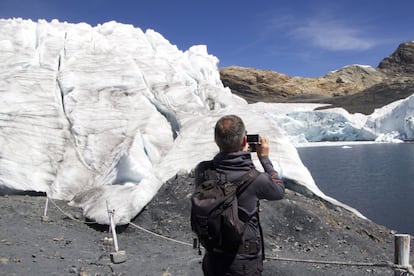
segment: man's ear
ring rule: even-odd
[[[248,150],[247,136],[245,135],[242,140],[241,145],[241,150],[246,151]]]
[[[242,140],[241,145],[242,147],[246,145],[247,143],[247,136],[245,135]]]

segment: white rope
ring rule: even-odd
[[[381,267],[385,267],[407,272],[414,275],[414,271],[411,266],[407,267],[391,263],[392,262],[382,263],[371,263],[351,262],[331,261],[327,260],[323,260],[301,259],[290,258],[276,257],[266,257],[267,260],[283,261],[292,262],[314,263],[319,264],[341,265],[352,266],[362,266]]]
[[[188,243],[174,239],[167,237],[161,235],[146,229],[135,224],[131,222],[129,222],[129,224],[145,232],[160,238],[164,239],[177,243],[184,245],[191,246],[192,248],[193,244]]]
[[[96,222],[90,222],[78,219],[74,217],[70,214],[61,209],[50,197],[49,200],[53,205],[63,214],[69,218],[73,220],[81,223],[90,224],[96,224]]]
[[[351,262],[331,261],[326,260],[322,260],[302,259],[287,258],[279,257],[266,257],[266,259],[273,260],[281,261],[296,262],[312,263],[325,264],[341,265],[360,266],[380,266],[387,267],[391,265],[387,263],[369,263]]]

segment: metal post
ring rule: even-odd
[[[409,262],[410,250],[410,235],[406,234],[396,234],[394,237],[395,246],[394,263],[402,268],[408,269],[412,268]],[[396,272],[395,275],[409,275],[409,274],[398,272]]]
[[[44,212],[42,218],[41,216],[41,221],[43,222],[47,222],[48,220],[47,211],[48,213],[48,196],[46,196],[46,199]]]
[[[112,233],[114,246],[115,248],[115,252],[110,253],[110,257],[112,262],[116,264],[119,263],[125,262],[127,259],[126,252],[123,250],[119,251],[117,239],[114,217],[115,209],[110,210],[108,206],[108,201],[107,204],[107,209],[109,217],[110,225],[110,230]]]
[[[119,248],[118,250],[118,245],[116,232],[115,227],[114,220],[113,218],[115,210],[111,210],[113,211],[110,211],[110,216],[109,216],[113,239],[114,242],[115,252],[118,252]]]

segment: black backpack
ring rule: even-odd
[[[232,182],[220,180],[215,170],[205,170],[205,180],[197,187],[191,198],[191,227],[203,247],[211,252],[217,252],[236,253],[243,242],[243,236],[246,223],[250,218],[238,209],[238,197],[256,177],[261,173],[254,168],[239,178]]]

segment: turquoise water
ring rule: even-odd
[[[357,209],[368,218],[377,223],[402,233],[414,234],[414,143],[406,143],[402,144],[358,144],[347,147],[339,146],[329,146],[302,148],[297,148],[302,161],[309,170],[318,186],[324,193],[344,203]]]

